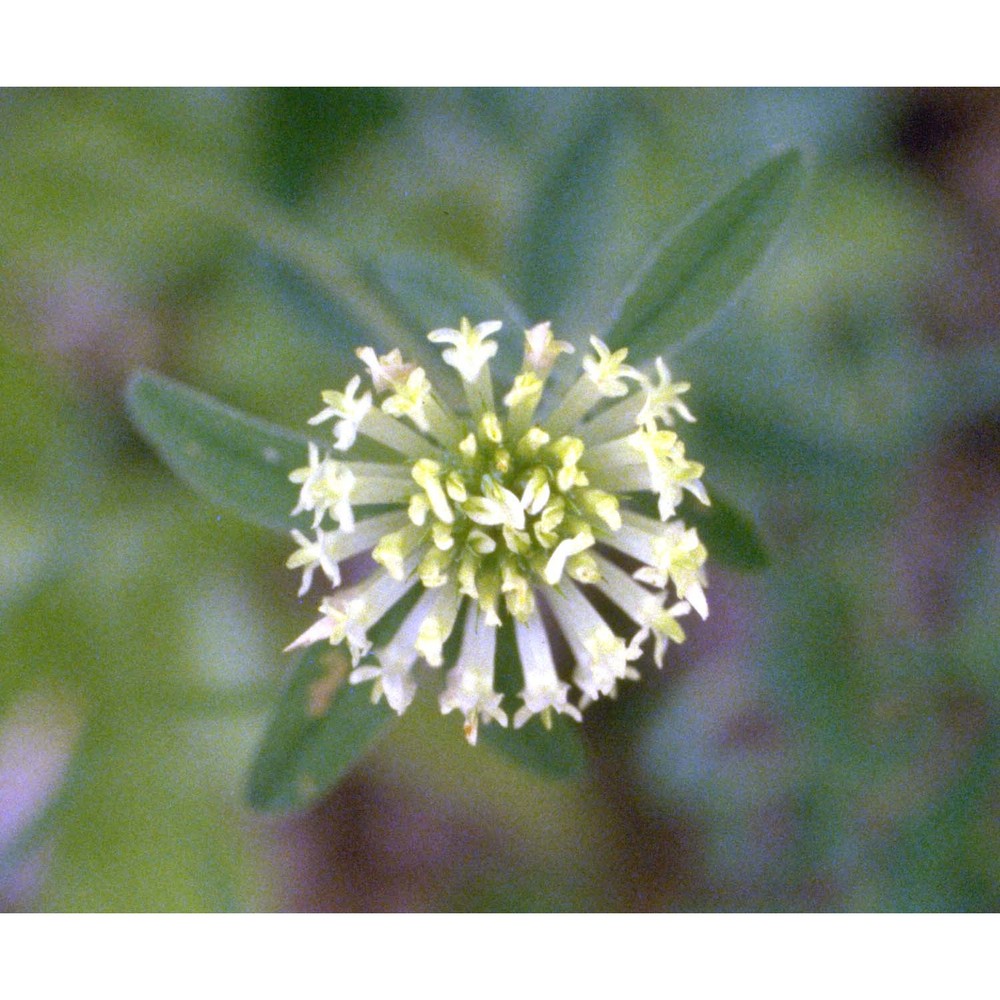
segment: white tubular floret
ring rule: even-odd
[[[579,722],[583,719],[578,709],[568,702],[569,684],[559,680],[547,635],[541,617],[536,614],[527,623],[514,622],[516,641],[524,674],[524,688],[521,693],[523,704],[514,715],[514,728],[521,728],[533,715],[540,715],[547,728],[551,726],[551,712],[555,711],[569,716]]]
[[[573,651],[576,662],[572,680],[584,695],[583,704],[588,704],[601,696],[615,696],[618,682],[625,679],[638,679],[639,673],[628,664],[640,657],[641,651],[635,643],[627,644],[624,639],[616,635],[593,607],[574,586],[567,586],[561,594],[556,591],[552,600],[552,607]]]
[[[458,709],[465,717],[464,732],[469,743],[474,745],[477,740],[479,722],[495,721],[505,728],[508,724],[507,714],[500,708],[502,697],[494,688],[494,665],[496,642],[496,630],[485,623],[477,612],[475,604],[470,602],[461,649],[456,666],[448,672],[446,690],[440,695],[440,704],[443,715]]]
[[[431,667],[440,667],[443,662],[443,648],[454,628],[463,597],[456,588],[442,588],[428,590],[421,599],[424,604],[421,611],[422,617],[415,641],[415,648]]]

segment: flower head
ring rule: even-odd
[[[659,667],[668,643],[684,641],[678,618],[692,608],[706,616],[704,561],[707,554],[695,530],[672,518],[684,489],[707,504],[699,464],[688,460],[672,426],[674,414],[693,420],[661,360],[657,360],[657,385],[627,362],[627,348],[613,350],[594,336],[577,381],[547,408],[544,388],[554,366],[573,346],[555,339],[547,322],[524,332],[522,370],[501,393],[494,392],[489,363],[503,345],[496,340],[500,321],[472,324],[463,317],[457,329],[441,328],[428,335],[461,380],[468,407],[457,413],[443,403],[423,368],[405,361],[398,350],[379,357],[370,346],[357,351],[370,376],[370,391],[356,374],[342,391],[323,392],[325,407],[310,423],[334,419],[335,460],[310,443],[308,464],[290,475],[301,491],[293,513],[313,512],[315,539],[293,532],[298,548],[287,564],[304,571],[303,594],[319,567],[335,589],[320,605],[321,616],[290,648],[322,641],[346,644],[354,661],[351,683],[373,682],[372,695],[402,714],[416,695],[421,671],[448,666],[438,698],[442,712],[460,711],[468,741],[475,743],[480,723],[523,726],[536,714],[547,727],[555,713],[580,721],[582,708],[639,675],[636,665],[648,643]],[[499,648],[517,649],[523,687],[510,715],[494,680]],[[358,584],[341,588],[338,560],[368,551],[378,568]],[[360,436],[395,451],[396,462],[352,461],[350,453]],[[575,661],[561,677],[548,632],[558,628]],[[390,636],[377,629],[385,613],[410,595],[409,610]],[[656,495],[659,521],[630,510],[630,498],[642,491]],[[623,616],[605,617],[608,602],[618,606]],[[501,647],[498,634],[510,628],[513,640]]]

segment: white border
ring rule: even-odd
[[[452,86],[461,85],[725,85],[990,85],[998,82],[994,31],[989,30],[987,7],[963,0],[938,8],[854,0],[818,5],[732,0],[701,5],[624,0],[611,4],[509,0],[502,4],[473,4],[463,0],[363,4],[303,2],[258,5],[185,0],[157,7],[114,4],[101,0],[85,3],[16,4],[6,15],[0,85],[390,85]]]
[[[507,916],[248,915],[242,916],[8,916],[0,918],[4,942],[4,980],[21,996],[77,995],[92,985],[103,997],[172,996],[304,997],[349,995],[384,996],[457,996],[488,1000],[539,996],[588,997],[761,995],[799,998],[976,996],[993,978],[993,955],[1000,920],[994,915],[930,916],[637,915]]]

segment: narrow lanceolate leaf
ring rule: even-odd
[[[128,405],[134,424],[176,474],[202,495],[251,522],[273,530],[283,531],[309,525],[306,517],[291,518],[289,512],[295,505],[296,489],[288,480],[289,471],[307,464],[307,438],[239,412],[206,395],[157,374],[142,371],[133,377],[128,388]]]
[[[392,297],[400,312],[422,336],[436,327],[456,327],[463,314],[474,324],[486,320],[500,320],[521,334],[526,323],[524,315],[502,288],[475,270],[452,259],[437,255],[399,253],[373,262],[371,267],[377,281]]]
[[[608,342],[613,349],[629,347],[629,362],[641,365],[705,324],[724,306],[731,302],[774,238],[789,211],[802,180],[803,170],[801,153],[793,149],[770,160],[660,244],[613,310]]]
[[[397,717],[385,703],[371,704],[368,689],[348,684],[350,662],[346,652],[323,643],[309,648],[295,668],[274,712],[252,765],[247,788],[248,802],[257,810],[277,812],[304,808],[332,788],[388,729]]]
[[[248,263],[264,287],[272,290],[289,313],[295,325],[301,332],[329,342],[347,358],[352,357],[354,347],[372,342],[380,349],[386,348],[374,338],[377,330],[328,289],[323,287],[313,274],[280,256],[270,246],[257,246]]]
[[[514,250],[522,272],[521,293],[538,320],[553,320],[561,332],[569,333],[588,317],[581,314],[581,302],[586,300],[590,281],[605,263],[615,224],[622,167],[624,162],[623,113],[601,100],[588,121],[556,159],[530,207],[523,241]]]
[[[761,571],[769,566],[769,556],[751,517],[721,495],[715,487],[708,485],[712,504],[707,506],[686,495],[676,515],[689,527],[695,527],[709,554],[709,560],[734,569],[748,571]],[[631,494],[625,502],[628,508],[653,518],[658,518],[656,498],[650,494]]]
[[[131,379],[127,394],[128,408],[135,425],[173,471],[193,489],[250,522],[280,532],[309,526],[307,515],[289,516],[296,503],[297,488],[288,481],[290,471],[307,465],[307,437],[241,413],[211,397],[165,377],[149,372],[139,372]],[[369,459],[384,458],[385,450],[367,440],[357,442]],[[332,442],[323,434],[316,435],[322,449]]]
[[[424,336],[432,327],[414,326],[408,316],[393,313],[383,304],[384,290],[377,284],[356,275],[352,288],[356,295],[348,297],[324,280],[322,271],[308,268],[282,256],[274,247],[262,243],[255,252],[250,262],[269,287],[274,290],[301,330],[330,344],[343,360],[353,362],[354,352],[359,346],[372,345],[381,353],[399,347],[408,358],[425,365],[440,364],[439,359],[429,348]]]
[[[759,571],[767,568],[769,561],[768,553],[751,517],[713,490],[709,507],[690,497],[686,497],[677,514],[688,526],[697,528],[699,536],[709,552],[709,558],[734,569],[750,571]]]

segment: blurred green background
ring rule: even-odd
[[[16,910],[995,910],[1000,894],[997,710],[1000,591],[1000,93],[992,91],[736,90],[337,90],[5,91],[0,104],[0,906]],[[353,345],[350,321],[330,306],[303,312],[259,252],[265,228],[285,232],[290,256],[342,263],[400,249],[448,253],[516,286],[523,234],[543,227],[566,144],[597,122],[605,139],[594,204],[581,206],[580,229],[546,261],[581,280],[580,325],[614,297],[648,242],[782,146],[804,148],[810,177],[790,222],[744,297],[668,360],[699,420],[684,437],[713,482],[755,516],[773,557],[767,572],[744,576],[709,565],[711,617],[618,699],[587,713],[588,777],[558,784],[530,776],[482,747],[472,750],[431,706],[418,707],[320,806],[298,817],[258,817],[243,802],[245,774],[288,663],[279,650],[313,618],[284,562],[290,544],[217,510],[177,482],[130,427],[121,395],[129,372],[147,365],[266,418],[297,429],[348,375],[338,337]]]

